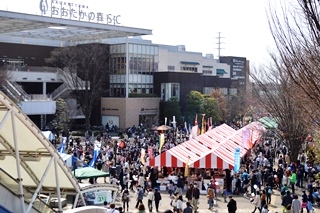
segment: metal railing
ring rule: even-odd
[[[13,87],[18,90],[18,91],[22,97],[25,101],[29,99],[29,95],[23,90],[23,88],[14,81],[7,81],[8,83],[12,85],[12,87]]]
[[[84,81],[75,74],[70,72],[70,70],[66,68],[64,70],[60,69],[57,70],[57,74],[59,79],[63,81],[63,84],[58,87],[57,89],[52,92],[52,96],[53,100],[57,99],[58,97],[66,91],[69,90],[86,90],[86,82]],[[88,86],[88,89],[90,89],[90,82],[87,82]]]

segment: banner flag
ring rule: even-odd
[[[95,163],[100,153],[101,148],[101,144],[97,142],[96,142],[94,146],[95,146],[94,149],[94,154],[92,159],[89,164],[90,167],[95,167]]]
[[[62,139],[63,139],[62,143],[58,149],[59,154],[60,153],[64,153],[65,146],[67,139],[67,137],[63,137]]]
[[[242,149],[243,149],[245,145],[248,141],[250,136],[250,130],[248,129],[246,129],[242,131]]]
[[[185,164],[184,177],[188,177],[189,173],[189,164],[188,166],[190,159],[189,155],[188,158]]]
[[[235,154],[234,159],[235,157],[234,164],[234,170],[235,172],[239,172],[240,168],[240,148],[236,148],[235,150]]]
[[[148,148],[148,153],[149,159],[153,159],[153,148],[151,147]]]
[[[159,144],[160,142],[159,147],[159,154],[161,154],[162,147],[164,144],[164,135],[162,132],[159,137],[160,137],[159,140]]]

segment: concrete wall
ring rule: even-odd
[[[134,125],[139,125],[139,115],[155,114],[159,117],[159,106],[160,98],[151,98],[101,98],[101,115],[106,115],[119,116],[120,124],[120,128],[125,128],[130,127]]]

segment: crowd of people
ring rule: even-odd
[[[166,168],[146,167],[145,163],[151,155],[155,158],[159,153],[159,132],[147,130],[141,126],[133,127],[120,134],[120,138],[116,140],[108,135],[107,131],[102,132],[96,137],[92,137],[90,131],[85,138],[85,146],[77,139],[71,139],[67,151],[88,164],[94,156],[94,146],[97,142],[101,144],[101,149],[94,166],[98,169],[110,173],[110,183],[119,185],[121,189],[121,198],[122,206],[118,212],[126,212],[129,208],[131,193],[136,194],[136,207],[139,212],[145,212],[146,208],[142,201],[145,196],[148,201],[146,205],[150,213],[154,210],[158,212],[161,199],[157,179],[172,176],[178,177],[176,181],[171,181],[167,184],[166,188],[172,199],[171,206],[173,212],[196,213],[198,209],[200,190],[206,190],[208,209],[212,209],[217,201],[217,197],[221,194],[228,207],[229,212],[236,212],[237,207],[236,202],[232,195],[238,195],[242,194],[250,200],[254,208],[252,212],[270,213],[269,206],[273,198],[275,189],[280,191],[282,202],[283,212],[302,212],[304,208],[309,213],[320,201],[318,196],[319,184],[315,178],[318,170],[307,157],[305,149],[301,151],[297,160],[290,160],[287,148],[282,141],[274,136],[265,137],[241,159],[241,168],[238,174],[226,168],[223,173],[223,185],[219,185],[216,180],[217,172],[213,169],[191,169],[185,177],[184,168]],[[166,151],[184,141],[188,140],[186,132],[183,127],[178,127],[178,132],[167,131],[162,151]],[[302,188],[305,187],[300,198],[296,192],[296,188]],[[92,184],[96,180],[90,180]],[[208,184],[204,185],[204,179]],[[143,153],[144,159],[140,158]]]

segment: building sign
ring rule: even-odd
[[[101,12],[97,12],[91,11],[87,5],[85,5],[74,3],[67,2],[63,1],[53,0],[40,0],[40,3],[39,7],[42,15],[45,16],[49,16],[57,18],[61,18],[66,19],[83,21],[90,22],[107,24],[112,25],[120,25],[119,18],[120,20],[120,15],[115,15]]]
[[[244,59],[233,59],[232,62],[232,72],[241,72],[245,70],[245,66],[246,60]]]

